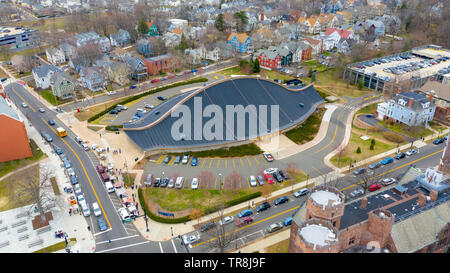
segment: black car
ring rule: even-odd
[[[256,211],[259,212],[263,211],[270,208],[272,206],[267,202],[265,202],[260,205],[256,207]]]
[[[280,197],[275,200],[274,201],[274,205],[278,205],[289,201],[289,198],[287,196],[283,196],[281,197]]]
[[[274,179],[278,182],[280,182],[284,181],[283,177],[277,172],[274,172],[273,175]]]
[[[286,171],[280,169],[278,172],[284,179],[285,180],[291,179],[290,178],[290,177]]]
[[[168,99],[164,96],[158,96],[157,98],[162,101],[164,101]]]
[[[380,162],[376,162],[374,163],[370,165],[369,164],[369,169],[375,169],[381,166],[382,164]]]
[[[161,178],[156,178],[153,184],[153,187],[159,187],[161,183]]]
[[[164,179],[163,177],[162,183],[161,181],[160,187],[166,187],[168,184],[169,180],[166,176]]]
[[[200,227],[200,232],[204,232],[214,227],[215,227],[216,223],[215,225],[215,222],[209,222],[205,224]]]
[[[116,110],[112,110],[108,113],[113,114],[118,114],[118,111]]]
[[[396,159],[398,160],[403,158],[407,155],[405,153],[401,152],[399,153],[395,156],[395,160]]]
[[[170,154],[169,156],[166,157],[163,162],[166,164],[168,164],[170,162],[171,158]]]

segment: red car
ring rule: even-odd
[[[157,78],[152,80],[151,79],[151,83],[156,83],[161,81],[161,79]]]
[[[241,218],[237,217],[236,221],[236,225],[238,226],[242,226],[250,223],[253,222],[253,217],[251,216],[246,216],[248,217],[243,217]]]
[[[97,166],[97,170],[100,174],[105,172],[103,166],[99,165]]]
[[[264,174],[264,177],[266,181],[268,184],[272,184],[274,183],[273,178],[270,174]]]
[[[381,185],[377,184],[373,184],[369,186],[368,189],[368,190],[372,192],[377,190],[381,188]]]

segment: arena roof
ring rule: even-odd
[[[271,131],[271,106],[279,105],[279,131],[288,128],[303,121],[313,113],[318,105],[324,102],[312,85],[299,89],[293,89],[266,79],[250,77],[243,77],[224,80],[194,91],[181,94],[163,103],[144,115],[138,123],[124,123],[124,131],[138,147],[145,151],[161,148],[191,148],[209,145],[217,145],[251,139],[265,135],[265,133],[259,133],[260,129],[259,122],[257,127],[258,135],[249,135],[249,113],[246,114],[245,123],[245,139],[237,139],[237,119],[234,115],[234,129],[225,123],[226,114],[226,105],[232,106],[241,105],[245,107],[253,104],[257,109],[257,118],[260,122],[259,106],[267,105],[267,129]],[[172,126],[180,117],[172,117],[171,113],[181,105],[185,105],[194,113],[194,100],[198,100],[201,98],[203,110],[209,105],[216,105],[223,110],[223,139],[206,140],[204,136],[198,140],[194,140],[194,115],[191,115],[191,140],[188,136],[183,140],[175,140],[181,136],[172,137]],[[203,126],[212,117],[200,117]],[[232,131],[235,139],[226,139],[226,133]],[[303,108],[298,104],[303,103]]]

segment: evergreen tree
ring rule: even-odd
[[[252,65],[252,69],[254,73],[259,73],[260,71],[260,65],[258,57],[257,59],[256,57]]]
[[[185,34],[182,34],[180,44],[175,48],[183,52],[185,51],[185,49],[189,48],[189,46],[184,35]]]
[[[225,30],[225,22],[223,14],[220,14],[216,17],[215,24],[216,29],[222,32]]]
[[[361,153],[361,149],[358,145],[357,151],[356,149],[356,153],[359,153],[357,154]]]
[[[138,23],[138,32],[143,35],[148,34],[149,30],[149,29],[144,18],[141,18]]]

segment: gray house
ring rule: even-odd
[[[34,78],[36,85],[37,88],[40,88],[44,90],[50,87],[50,83],[51,77],[56,73],[61,72],[63,71],[59,68],[53,65],[41,65],[40,67],[34,68],[32,70],[32,74]]]

